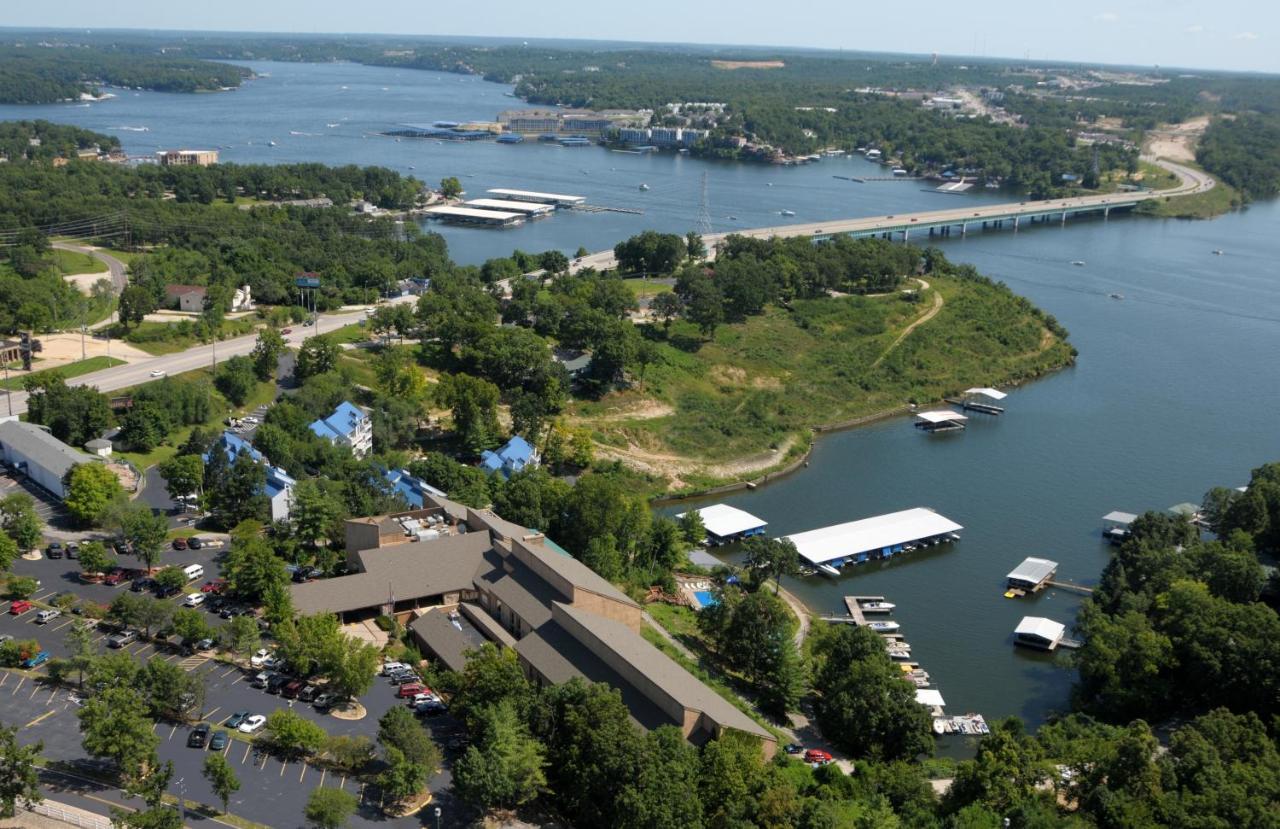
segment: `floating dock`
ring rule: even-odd
[[[927,508],[919,507],[787,536],[802,557],[821,572],[830,576],[840,576],[840,568],[850,564],[861,564],[869,561],[886,559],[921,547],[959,540],[958,532],[962,526]]]
[[[467,208],[520,214],[532,217],[546,216],[554,213],[556,209],[554,205],[498,199],[479,198],[465,202],[463,206]]]
[[[706,544],[713,546],[729,543],[750,537],[764,534],[767,524],[764,520],[737,508],[724,504],[717,504],[690,511],[699,514],[706,531]],[[676,518],[682,518],[687,513],[680,513]]]
[[[949,410],[934,410],[917,413],[915,427],[930,433],[935,433],[964,430],[968,417],[960,413]]]
[[[946,402],[960,406],[966,411],[973,411],[993,415],[1000,415],[1004,413],[1005,409],[988,401],[1000,401],[1006,398],[1008,394],[992,388],[973,388],[965,391],[963,397],[958,399],[946,399]]]
[[[1040,591],[1050,584],[1059,566],[1057,562],[1042,558],[1028,557],[1012,571],[1007,574],[1007,586],[1010,591],[1020,595]]]
[[[509,227],[519,225],[523,223],[525,216],[519,213],[451,206],[438,206],[425,209],[424,214],[429,218],[433,218],[453,223],[498,227]]]
[[[585,204],[586,200],[584,196],[560,194],[502,188],[494,188],[486,191],[497,198],[522,202],[531,202],[549,204],[562,207],[575,206]]]
[[[1107,541],[1114,545],[1118,545],[1127,540],[1130,534],[1130,525],[1139,516],[1135,514],[1119,511],[1113,511],[1102,517],[1103,526],[1102,535]]]
[[[1014,634],[1014,644],[1041,650],[1053,651],[1060,647],[1069,648],[1077,648],[1081,646],[1081,642],[1065,637],[1066,626],[1053,620],[1042,617],[1027,616],[1022,619],[1016,628]]]

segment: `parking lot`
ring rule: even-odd
[[[35,512],[45,524],[60,528],[69,527],[67,512],[60,502],[49,493],[23,477],[16,477],[6,470],[0,469],[0,498],[19,492],[29,494],[33,498]]]

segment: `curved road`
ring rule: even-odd
[[[808,237],[822,237],[845,233],[908,232],[913,229],[924,230],[930,226],[970,224],[1021,217],[1025,218],[1060,214],[1063,210],[1102,209],[1109,207],[1127,207],[1145,201],[1205,192],[1215,185],[1214,179],[1198,170],[1163,160],[1143,157],[1147,161],[1156,164],[1178,176],[1181,183],[1176,187],[1163,190],[1091,195],[1057,199],[988,205],[974,205],[950,209],[758,228],[734,231],[732,235],[760,238],[801,236]],[[589,267],[603,270],[617,267],[613,252],[609,249],[573,261],[572,272]],[[731,233],[708,234],[704,240],[713,259],[716,244]]]
[[[95,247],[81,245],[65,242],[53,242],[52,247],[63,250],[87,254],[107,265],[114,292],[118,294],[127,286],[127,267],[125,263]]]

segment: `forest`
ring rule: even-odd
[[[76,43],[64,43],[58,46],[38,46],[33,42],[26,41],[18,43],[0,43],[0,104],[41,104],[79,98],[82,93],[98,94],[104,86],[187,93],[236,87],[252,73],[246,68],[199,59],[161,54],[158,48],[149,52],[124,52]]]
[[[1216,118],[1208,127],[1197,148],[1196,159],[1203,166],[1252,199],[1270,198],[1280,193],[1280,111],[1266,114],[1250,113],[1231,118]]]

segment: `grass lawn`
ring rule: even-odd
[[[1036,377],[1071,362],[1071,346],[1048,330],[1040,312],[1008,290],[986,282],[934,276],[918,303],[906,302],[898,295],[797,300],[790,311],[771,306],[763,315],[720,327],[705,343],[690,323],[676,322],[665,340],[657,328],[650,331],[658,346],[659,360],[645,374],[643,390],[638,385],[596,401],[577,401],[569,409],[573,420],[591,430],[595,441],[645,457],[666,456],[716,464],[763,456],[775,448],[799,449],[809,429],[895,409],[910,402],[929,403],[973,385],[1003,385]],[[908,324],[921,318],[932,306],[937,292],[945,302],[938,314],[893,345]],[[681,475],[688,485],[700,482]]]
[[[42,377],[54,372],[58,372],[65,378],[71,378],[119,365],[125,364],[123,360],[101,356],[97,356],[87,359],[70,363],[60,367],[43,369],[21,377],[10,377],[8,383],[0,379],[0,387],[14,390],[23,389],[24,380],[28,377]]]
[[[51,252],[53,262],[63,274],[105,273],[109,270],[106,264],[86,253],[59,249],[55,248]]]
[[[641,279],[627,279],[623,282],[636,298],[649,297],[662,293],[670,292],[674,289],[672,285],[651,280]]]
[[[153,356],[161,356],[186,350],[201,343],[190,331],[194,327],[186,321],[169,323],[145,321],[130,329],[124,338],[126,342]],[[221,339],[230,338],[250,333],[254,330],[258,321],[253,316],[242,319],[224,321]]]
[[[369,333],[364,325],[360,323],[353,323],[324,333],[323,336],[332,340],[340,344],[364,342],[370,339]]]
[[[1163,199],[1155,199],[1144,202],[1135,209],[1135,213],[1163,218],[1208,219],[1241,207],[1242,202],[1238,191],[1219,180],[1215,186],[1207,192],[1185,196],[1173,196]]]

